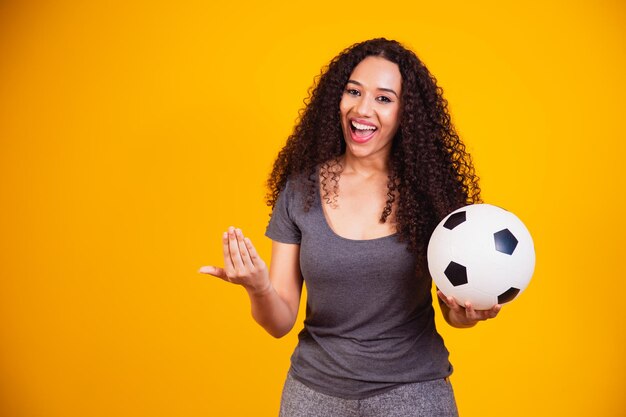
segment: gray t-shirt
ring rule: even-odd
[[[416,259],[399,240],[397,234],[370,240],[353,240],[338,236],[329,226],[321,207],[319,191],[308,213],[303,210],[303,191],[290,180],[279,196],[266,231],[266,236],[275,241],[300,245],[300,266],[308,295],[304,327],[298,336],[299,342],[291,358],[291,372],[294,378],[322,393],[348,399],[359,399],[378,394],[402,384],[444,378],[453,372],[442,338],[436,331],[432,304],[430,275],[416,275]]]

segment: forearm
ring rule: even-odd
[[[247,289],[251,304],[251,312],[255,321],[265,329],[268,333],[277,338],[283,337],[292,329],[296,319],[296,313],[292,312],[288,305],[280,296],[273,286],[269,283],[268,287],[260,291],[254,291]]]

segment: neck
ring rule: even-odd
[[[343,166],[342,172],[347,173],[353,173],[358,174],[364,177],[370,177],[380,175],[382,174],[386,176],[389,172],[389,161],[387,157],[383,158],[378,157],[364,158],[356,158],[351,154],[346,152],[342,157],[341,162]]]

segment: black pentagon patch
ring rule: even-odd
[[[442,226],[450,230],[454,229],[457,226],[462,223],[466,221],[466,213],[465,211],[461,211],[453,214],[449,216],[445,223]]]
[[[508,229],[504,229],[494,234],[495,247],[497,251],[511,255],[512,255],[518,243],[518,241],[512,233]]]
[[[444,273],[449,280],[453,286],[457,286],[462,285],[468,283],[466,269],[463,265],[451,261],[445,270]]]
[[[512,300],[519,294],[520,290],[516,288],[512,287],[500,295],[498,297],[498,304],[501,304],[506,303]]]

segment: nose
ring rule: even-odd
[[[363,116],[371,116],[373,112],[373,107],[369,97],[366,95],[362,95],[364,96],[361,96],[355,107],[355,111],[358,115]]]

